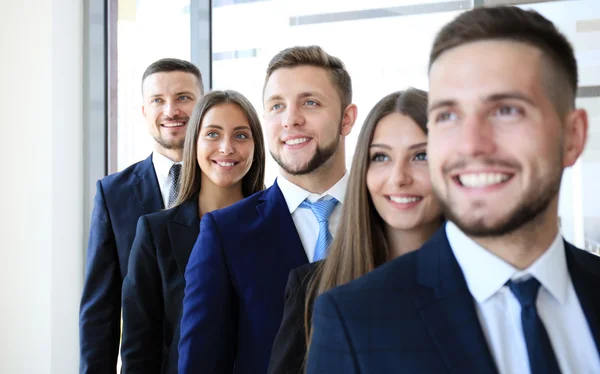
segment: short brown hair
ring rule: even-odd
[[[550,73],[544,77],[549,95],[554,103],[559,114],[563,114],[574,107],[578,81],[577,70],[577,64],[572,46],[563,34],[557,29],[553,23],[535,11],[522,9],[510,6],[476,8],[461,14],[440,30],[436,37],[430,54],[429,67],[445,52],[453,48],[472,42],[490,40],[505,40],[525,43],[542,51],[550,66]]]
[[[143,90],[143,83],[147,77],[153,74],[163,72],[173,72],[177,71],[189,73],[193,74],[197,78],[197,82],[200,90],[200,94],[203,95],[204,91],[202,76],[200,71],[195,65],[190,62],[184,60],[173,58],[164,58],[156,61],[149,65],[144,72],[142,78],[142,92]]]
[[[245,198],[264,189],[265,161],[265,150],[263,134],[259,117],[249,100],[241,94],[232,90],[212,91],[198,101],[188,122],[183,153],[183,164],[180,189],[175,205],[179,205],[197,197],[201,187],[201,170],[197,160],[197,144],[203,118],[210,109],[219,105],[229,103],[237,105],[245,114],[249,123],[254,143],[254,154],[252,164],[249,170],[242,180],[242,193]]]
[[[263,93],[267,83],[272,74],[277,70],[283,68],[291,68],[299,66],[313,66],[323,68],[328,72],[332,82],[339,94],[342,106],[342,110],[352,103],[352,85],[350,76],[345,67],[344,63],[338,58],[328,54],[319,46],[297,46],[285,49],[276,54],[269,63],[263,87]]]

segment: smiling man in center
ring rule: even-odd
[[[289,272],[296,267],[324,258],[338,223],[347,183],[345,160],[345,137],[350,134],[357,115],[357,108],[352,102],[351,79],[341,60],[328,54],[317,46],[288,48],[278,53],[269,63],[263,91],[264,127],[271,155],[279,165],[281,175],[271,187],[225,209],[208,213],[202,218],[200,234],[192,251],[186,271],[186,284],[179,350],[179,373],[267,373],[272,345],[283,315],[284,293]]]

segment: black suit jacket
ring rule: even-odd
[[[313,336],[306,366],[308,374],[327,373],[427,373],[496,374],[497,370],[478,318],[474,301],[442,227],[420,250],[406,254],[381,266],[363,277],[325,293],[317,298],[313,311]],[[566,261],[572,281],[596,344],[596,349],[600,349],[600,294],[597,289],[600,279],[600,257],[581,250],[565,242]]]
[[[307,264],[295,269],[290,272],[285,292],[285,301],[284,312],[282,322],[273,344],[268,373],[271,374],[298,374],[303,373],[304,367],[304,361],[307,349],[305,335],[305,313],[306,293],[309,284],[317,267],[322,261]]]
[[[163,208],[163,202],[151,156],[145,160],[135,164],[120,172],[106,177],[98,182],[91,222],[87,258],[85,281],[81,300],[79,321],[80,329],[80,374],[115,374],[116,370],[119,345],[121,320],[121,289],[123,280],[126,274],[130,250],[136,230],[136,224],[140,216],[158,211]]]
[[[121,350],[123,374],[139,373],[144,374],[177,374],[178,346],[185,285],[184,275],[190,253],[199,233],[198,196],[183,204],[168,210],[140,217],[134,242],[132,247],[128,273],[123,283],[123,337]]]

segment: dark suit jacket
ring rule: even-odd
[[[267,372],[272,345],[282,318],[286,280],[291,270],[309,262],[307,258],[283,196],[276,182],[272,187],[249,197],[227,208],[205,214],[201,222],[200,234],[191,254],[185,275],[186,283],[179,349],[179,374],[213,373],[260,374]]]
[[[198,199],[196,197],[183,204],[168,210],[140,217],[137,228],[137,233],[132,247],[128,273],[123,283],[123,330],[121,354],[123,374],[139,373],[144,374],[177,374],[178,347],[185,283],[184,274],[190,253],[199,233]]]
[[[141,215],[152,213],[163,208],[162,197],[150,155],[146,160],[135,164],[120,172],[106,177],[98,182],[91,223],[87,256],[86,274],[80,308],[80,374],[106,374],[115,373],[120,339],[121,294],[122,282],[127,272],[128,258],[136,230],[137,221]]]
[[[305,323],[305,312],[306,294],[308,286],[318,265],[321,261],[307,264],[291,271],[288,280],[285,292],[285,302],[282,322],[274,342],[271,355],[268,372],[270,374],[300,374],[304,372],[304,361],[306,354]]]
[[[314,330],[307,363],[307,374],[323,373],[465,373],[492,374],[497,370],[479,322],[474,301],[469,291],[463,274],[454,256],[443,227],[420,250],[402,256],[382,266],[361,278],[323,294],[315,302],[313,322]],[[595,340],[596,347],[600,347],[600,294],[597,289],[600,279],[600,258],[565,243],[568,268],[577,294]]]

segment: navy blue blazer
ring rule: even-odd
[[[80,374],[105,374],[116,373],[116,369],[120,337],[121,293],[122,282],[127,272],[128,260],[136,229],[136,225],[140,216],[151,213],[163,208],[163,203],[151,156],[145,160],[137,163],[118,173],[113,174],[98,181],[92,217],[87,254],[86,273],[80,307]]]
[[[186,283],[179,349],[179,374],[214,373],[258,374],[267,372],[272,345],[282,318],[286,283],[290,270],[309,262],[281,191],[276,182],[272,187],[249,197],[229,207],[206,214],[202,217],[200,234],[192,251],[185,274]]]
[[[184,275],[190,253],[199,233],[198,196],[174,208],[143,216],[139,219],[129,261],[128,272],[123,282],[122,297],[123,329],[121,350],[122,374],[177,374],[178,347],[185,283]]]
[[[323,294],[316,300],[313,321],[314,330],[307,363],[307,374],[324,373],[464,373],[493,374],[497,370],[478,319],[474,301],[442,227],[420,250],[402,256],[382,266],[361,278]],[[597,289],[600,279],[600,257],[576,248],[565,242],[568,268],[577,294],[595,340],[596,347],[600,347],[600,294]]]

